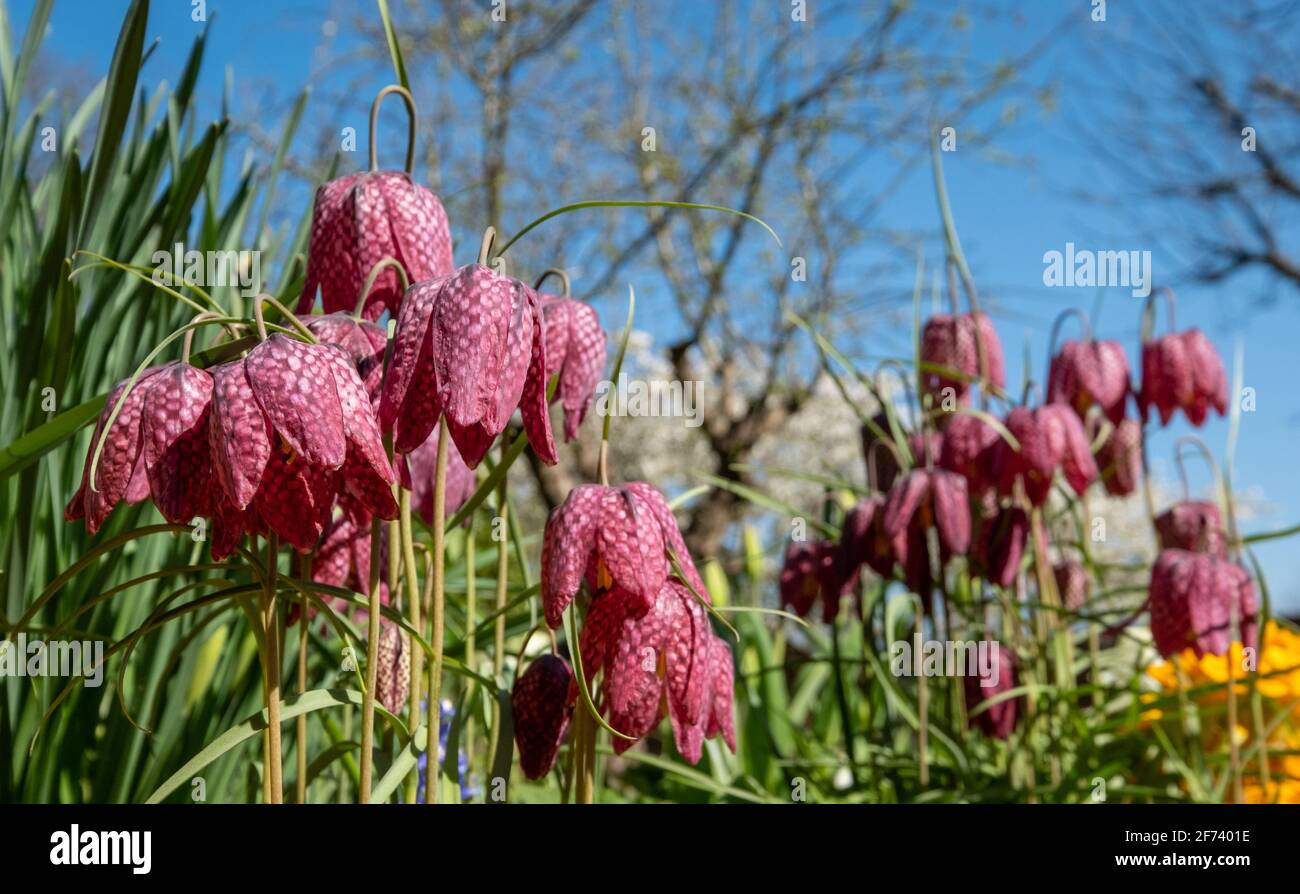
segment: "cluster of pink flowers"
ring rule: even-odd
[[[443,499],[451,514],[475,493],[475,469],[518,410],[533,451],[548,465],[558,461],[548,406],[548,382],[564,411],[566,439],[576,439],[606,362],[606,336],[594,311],[581,301],[544,294],[482,262],[454,268],[448,219],[438,198],[404,172],[370,171],[326,183],[316,193],[306,278],[297,313],[309,314],[319,293],[325,313],[298,321],[314,340],[274,332],[239,358],[206,371],[184,361],[150,369],[115,388],[101,414],[79,489],[65,511],[96,534],[116,504],[150,498],[169,523],[189,524],[198,517],[211,518],[213,559],[230,556],[245,535],[273,535],[313,559],[315,581],[369,594],[372,520],[397,518],[396,486],[410,490],[414,509],[431,524],[440,424],[451,440]],[[629,736],[640,739],[654,730],[666,706],[681,753],[697,762],[704,737],[722,734],[734,750],[731,650],[713,632],[703,605],[709,597],[662,494],[645,483],[618,487],[578,486],[550,518],[545,533],[542,598],[552,627],[585,581],[591,599],[579,647],[589,682],[602,675],[601,708]],[[515,688],[516,733],[527,776],[548,770],[578,692],[562,658],[535,661]],[[381,626],[379,696],[392,711],[405,700],[410,651],[399,628],[385,620]],[[396,324],[391,343],[378,321],[386,312]],[[403,289],[394,261],[411,280]],[[390,598],[381,578],[380,602]]]
[[[973,574],[1004,588],[1014,583],[1033,532],[1031,510],[1046,503],[1059,476],[1080,497],[1099,479],[1111,496],[1132,495],[1142,471],[1142,429],[1153,407],[1164,425],[1180,409],[1196,427],[1205,421],[1209,408],[1227,413],[1227,384],[1222,362],[1205,336],[1195,328],[1145,342],[1142,347],[1142,384],[1136,391],[1130,383],[1128,361],[1119,342],[1089,339],[1065,342],[1051,359],[1045,404],[1011,407],[996,428],[985,413],[970,410],[973,383],[992,395],[1004,389],[1003,350],[989,318],[978,313],[933,316],[924,326],[920,348],[923,393],[942,409],[933,425],[906,437],[910,464],[889,435],[884,412],[862,431],[872,492],[844,515],[839,541],[790,542],[781,579],[781,601],[803,617],[820,595],[825,620],[833,623],[844,596],[860,594],[859,577],[863,565],[885,580],[899,579],[929,607],[936,576],[954,557],[963,556]],[[1151,576],[1149,603],[1156,646],[1165,655],[1189,646],[1222,654],[1227,649],[1229,615],[1235,615],[1247,644],[1253,642],[1256,605],[1249,574],[1227,559],[1222,524],[1214,504],[1183,502],[1155,520],[1161,553]],[[1075,611],[1088,597],[1087,573],[1080,562],[1065,558],[1051,569],[1064,607]],[[986,733],[1005,737],[1014,726],[1014,701],[979,716]],[[1000,655],[1006,680],[1014,673],[1014,655]],[[1135,399],[1142,421],[1128,415],[1130,397]]]

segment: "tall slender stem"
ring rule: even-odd
[[[267,537],[266,571],[263,595],[263,611],[267,658],[267,695],[269,771],[271,802],[278,804],[283,802],[282,758],[280,720],[280,658],[278,624],[278,614],[276,604],[276,574],[278,539],[276,534],[272,533]]]
[[[503,476],[497,490],[496,511],[498,516],[494,521],[494,538],[497,544],[497,556],[494,633],[493,648],[493,678],[499,687],[504,667],[505,641],[505,608],[507,603],[508,589],[509,557],[506,540],[508,525],[507,478]],[[493,699],[492,728],[489,735],[488,759],[492,760],[499,744],[499,734],[502,721],[499,696]],[[578,742],[576,731],[572,742]],[[507,458],[503,455],[502,463]]]
[[[372,785],[375,701],[378,671],[378,645],[380,633],[380,615],[381,607],[380,590],[382,521],[376,516],[371,524],[371,552],[369,577],[366,673],[362,707],[362,728],[359,803],[369,803]]]
[[[399,491],[399,524],[403,563],[408,616],[411,626],[419,635],[423,636],[423,622],[415,556],[409,491],[401,487]],[[413,735],[418,728],[421,717],[421,705],[424,673],[422,648],[412,648],[410,674],[408,710],[408,727]],[[407,803],[414,803],[418,792],[418,773],[412,773],[406,785]]]
[[[431,620],[432,626],[428,697],[427,761],[426,802],[431,804],[437,803],[440,780],[438,755],[442,659],[444,631],[445,512],[445,490],[449,443],[447,422],[444,418],[439,424],[437,455],[433,495],[433,521],[432,528],[433,566],[429,583],[432,590]]]
[[[307,665],[309,629],[309,600],[305,586],[301,593],[297,666],[297,687],[299,694],[305,694],[307,690]],[[307,801],[307,714],[300,714],[296,721],[296,741],[297,763],[296,786],[296,803],[304,805]],[[310,580],[311,576],[312,558],[310,554],[301,558],[299,564],[299,579],[305,581]]]
[[[466,568],[465,664],[472,671],[476,671],[477,663],[475,630],[477,623],[477,600],[475,544],[472,519],[466,529],[465,558]],[[475,751],[475,740],[474,715],[472,711],[467,713],[463,726],[464,734],[465,750],[472,768]]]

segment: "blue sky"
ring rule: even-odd
[[[1090,56],[1108,36],[1096,30],[1081,39],[1060,40],[1029,74],[1060,79],[1060,111],[1054,116],[1034,116],[997,134],[996,150],[1027,161],[999,164],[972,146],[944,156],[950,196],[968,258],[982,292],[998,307],[998,325],[1007,354],[1009,382],[1020,382],[1025,334],[1033,337],[1032,369],[1042,377],[1047,329],[1058,311],[1073,304],[1092,310],[1096,289],[1049,289],[1042,287],[1043,253],[1074,241],[1081,249],[1153,248],[1157,279],[1171,261],[1143,239],[1139,223],[1074,198],[1077,188],[1112,189],[1121,203],[1125,182],[1076,140],[1073,119],[1085,98],[1096,108],[1098,98],[1071,94],[1089,90]],[[1258,391],[1257,411],[1243,415],[1235,472],[1237,489],[1261,504],[1262,513],[1242,524],[1246,533],[1279,529],[1300,522],[1300,475],[1294,470],[1295,441],[1300,432],[1300,384],[1294,380],[1300,313],[1294,294],[1269,304],[1264,280],[1244,275],[1218,287],[1179,284],[1178,327],[1198,326],[1210,336],[1230,369],[1237,340],[1244,344],[1245,383]],[[335,50],[348,47],[347,26],[356,16],[374,14],[372,2],[318,3],[301,0],[262,0],[258,4],[217,0],[206,5],[213,24],[200,96],[216,114],[227,67],[234,73],[238,103],[268,102],[267,120],[279,120],[297,86],[321,75],[315,52],[327,32],[320,9],[339,14]],[[91,2],[57,2],[45,48],[67,78],[91,77],[84,90],[106,71],[126,0]],[[1021,52],[1069,10],[1088,8],[1085,2],[1022,3],[1020,13],[991,22],[973,15],[966,50],[975,59],[991,61]],[[155,2],[148,34],[161,40],[146,75],[150,84],[177,73],[202,25],[191,20],[188,1]],[[1300,611],[1300,541],[1265,543],[1258,548],[1277,607]],[[885,217],[901,226],[934,227],[935,205],[928,170],[919,170],[888,205]],[[1106,291],[1098,334],[1121,339],[1134,363],[1140,301],[1119,288]],[[1192,431],[1181,418],[1152,439],[1156,467],[1172,474],[1170,457],[1175,437]],[[1215,417],[1198,432],[1221,458],[1228,434],[1226,420]],[[17,39],[30,16],[31,0],[9,3]],[[1111,4],[1111,27],[1125,28],[1120,4]],[[1190,462],[1194,483],[1202,486],[1208,478],[1197,462]],[[378,72],[372,90],[385,81]]]

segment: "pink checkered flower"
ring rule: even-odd
[[[1174,549],[1206,553],[1226,559],[1227,549],[1225,530],[1220,510],[1214,502],[1199,500],[1186,500],[1177,503],[1156,517],[1155,526],[1159,544],[1162,549]]]
[[[1152,572],[1149,590],[1151,628],[1156,648],[1162,656],[1168,657],[1190,647],[1200,656],[1206,654],[1226,655],[1230,646],[1232,621],[1235,613],[1241,642],[1250,648],[1256,645],[1258,604],[1250,576],[1241,566],[1217,556],[1178,549],[1166,549],[1160,553]]]
[[[1150,409],[1155,408],[1162,424],[1167,424],[1177,410],[1182,409],[1193,426],[1202,426],[1211,407],[1222,416],[1227,413],[1227,381],[1223,364],[1212,343],[1199,329],[1193,328],[1180,333],[1173,333],[1144,343],[1142,347],[1142,382],[1137,398],[1144,421],[1148,418]]]
[[[922,384],[927,393],[940,400],[944,388],[951,387],[959,399],[967,397],[972,382],[980,380],[981,374],[979,359],[982,352],[987,380],[991,386],[999,389],[1004,386],[1005,378],[1002,347],[990,317],[980,312],[956,315],[938,314],[926,321],[922,332],[921,355],[922,362],[932,367],[922,375]]]
[[[526,778],[534,780],[544,777],[552,769],[560,745],[568,728],[573,709],[571,688],[574,684],[574,676],[567,662],[557,656],[545,655],[533,661],[515,683],[511,695],[511,702],[514,734],[520,757],[520,768]]]
[[[303,323],[321,343],[339,346],[352,362],[364,384],[366,392],[372,406],[377,406],[383,378],[383,364],[387,343],[386,331],[377,324],[364,320],[358,320],[348,313],[339,312],[318,316],[306,317]]]
[[[470,264],[443,278],[415,283],[408,292],[398,317],[389,371],[378,413],[385,430],[393,430],[395,451],[407,454],[425,442],[441,415],[447,422],[449,433],[468,466],[475,469],[518,407],[533,450],[548,465],[558,462],[546,401],[545,358],[546,329],[537,293],[523,283],[479,264]]]
[[[1097,405],[1112,423],[1117,424],[1123,419],[1129,390],[1129,368],[1123,348],[1118,341],[1066,341],[1050,364],[1047,394],[1047,402],[1068,404],[1083,420],[1090,406]]]
[[[648,483],[634,482],[618,486],[580,485],[550,514],[545,527],[542,550],[541,597],[547,622],[552,628],[559,627],[563,613],[585,580],[594,595],[616,587],[638,602],[643,614],[652,608],[669,575],[675,573],[667,553],[672,550],[689,585],[707,600],[708,592],[698,573],[672,513],[662,494]]]
[[[393,171],[358,172],[320,186],[315,197],[306,277],[296,312],[304,315],[312,309],[318,285],[325,313],[354,310],[371,269],[386,257],[398,260],[412,282],[448,275],[453,269],[451,238],[447,217],[439,199],[425,187],[415,184],[408,173]],[[364,316],[373,321],[385,311],[396,314],[403,298],[398,272],[390,268],[379,273],[365,301]]]
[[[1000,491],[1005,495],[1012,494],[1016,480],[1022,481],[1026,496],[1033,505],[1040,506],[1047,500],[1056,470],[1060,469],[1073,490],[1080,496],[1099,475],[1089,443],[1078,416],[1064,404],[1049,404],[1032,410],[1025,407],[1015,407],[1006,417],[1005,426],[1019,443],[1018,451],[1001,439],[995,446],[994,466],[997,471]]]
[[[574,440],[592,404],[607,358],[606,336],[596,312],[586,303],[573,299],[542,295],[542,310],[546,325],[546,380],[560,376],[555,394],[564,408],[566,442]]]

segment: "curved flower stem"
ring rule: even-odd
[[[496,241],[496,232],[495,227],[489,225],[484,231],[481,238],[480,249],[477,263],[483,266],[487,266],[491,257],[491,253]]]
[[[1064,310],[1054,319],[1050,332],[1047,352],[1048,368],[1048,374],[1044,381],[1051,383],[1051,363],[1056,354],[1057,342],[1061,327],[1066,319],[1072,318],[1078,321],[1083,331],[1084,341],[1090,343],[1093,339],[1093,333],[1091,323],[1085,312],[1075,306]]]
[[[369,124],[369,171],[374,172],[378,171],[376,133],[379,109],[382,101],[387,95],[395,93],[403,99],[408,112],[408,134],[405,170],[409,176],[413,170],[417,112],[413,98],[409,91],[401,85],[392,84],[380,89],[372,103]]]
[[[562,287],[562,292],[561,297],[566,298],[571,298],[571,284],[569,275],[564,269],[558,268],[549,268],[542,272],[536,280],[533,287],[534,291],[539,291],[541,287],[548,277],[555,276],[560,279]]]
[[[182,343],[182,348],[181,361],[182,365],[188,365],[190,356],[195,328],[188,328],[185,332]],[[209,311],[205,311],[194,316],[191,320],[191,324],[193,324],[208,320],[220,319],[222,315]]]
[[[431,591],[431,659],[429,673],[428,699],[426,800],[429,805],[437,803],[440,784],[439,751],[440,704],[444,630],[445,515],[445,492],[449,442],[447,421],[443,417],[439,422],[439,432],[433,494],[433,514],[432,537],[433,565],[427,584]]]
[[[301,321],[298,317],[279,301],[268,293],[261,293],[253,300],[253,309],[256,326],[260,339],[264,341],[268,338],[266,325],[263,315],[263,304],[269,304],[276,308],[287,321],[302,335],[303,339],[312,344],[318,344],[319,340],[315,336]]]
[[[415,553],[410,502],[411,491],[398,487],[399,518],[398,523],[403,564],[408,616],[412,627],[415,631],[422,632],[422,609]],[[411,657],[408,709],[408,727],[414,733],[420,723],[423,680],[423,649],[413,649]],[[407,793],[407,803],[414,803],[418,787],[418,770],[408,778]],[[396,556],[392,549],[389,554]]]
[[[378,671],[378,644],[380,633],[381,596],[380,592],[382,519],[374,517],[371,526],[371,547],[368,589],[367,646],[365,684],[362,707],[362,725],[359,803],[370,803],[372,783],[375,702]]]
[[[1183,490],[1183,500],[1190,500],[1190,485],[1183,458],[1183,447],[1188,446],[1192,447],[1198,451],[1211,471],[1216,493],[1226,500],[1228,495],[1224,492],[1222,475],[1212,453],[1204,442],[1198,437],[1194,435],[1182,435],[1175,441],[1175,460]],[[1235,537],[1231,537],[1230,542],[1235,542]]]
[[[385,257],[376,263],[369,272],[358,297],[352,317],[357,320],[361,320],[370,293],[379,275],[389,268],[395,269],[401,281],[403,294],[410,286],[409,276],[403,264],[392,257]]]
[[[278,543],[277,535],[272,533],[267,536],[266,571],[262,602],[267,658],[267,708],[269,773],[271,801],[278,804],[283,802],[282,758],[280,720],[280,662],[278,620],[276,601],[276,574]]]
[[[309,626],[309,601],[307,588],[303,588],[301,594],[297,666],[297,687],[300,694],[307,693],[307,669]],[[307,754],[308,743],[306,714],[300,714],[296,721],[296,749],[297,753],[296,804],[307,804],[307,773],[308,769]],[[300,558],[298,574],[299,579],[306,581],[311,579],[313,554],[309,554]]]

